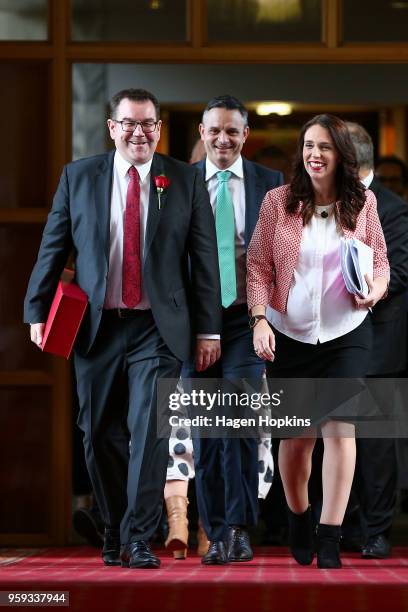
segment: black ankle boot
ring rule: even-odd
[[[317,531],[317,564],[318,568],[337,569],[341,568],[342,564],[340,558],[339,545],[341,534],[341,526],[335,525],[318,524]]]
[[[296,561],[301,565],[309,565],[312,563],[314,556],[314,548],[312,524],[311,510],[309,505],[307,510],[300,514],[293,513],[288,507],[289,533],[289,546],[292,554]]]

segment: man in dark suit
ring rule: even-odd
[[[406,325],[405,294],[408,284],[408,204],[375,179],[374,174],[373,144],[370,136],[362,126],[354,123],[347,123],[348,128],[356,151],[360,177],[366,188],[370,189],[376,195],[378,212],[387,245],[387,253],[390,265],[390,281],[387,297],[376,305],[373,310],[374,342],[369,375],[378,378],[395,377],[406,367]],[[387,438],[379,439],[362,438],[357,440],[357,462],[355,480],[353,488],[360,502],[360,510],[365,539],[362,554],[363,558],[387,558],[390,553],[389,537],[396,502],[397,468],[395,440]]]
[[[78,423],[83,431],[87,465],[98,504],[106,526],[103,559],[105,564],[129,567],[158,567],[160,562],[150,549],[148,542],[160,520],[168,454],[168,440],[157,437],[157,382],[159,378],[179,378],[182,362],[190,357],[195,336],[195,363],[199,372],[211,366],[219,356],[219,340],[210,338],[219,334],[221,325],[220,291],[214,222],[205,185],[197,169],[155,152],[160,136],[161,123],[158,100],[149,92],[138,89],[122,90],[112,98],[108,129],[117,150],[68,164],[64,169],[44,232],[37,262],[32,273],[25,302],[25,321],[31,323],[31,341],[41,345],[44,324],[59,277],[72,248],[76,258],[76,281],[89,297],[89,308],[81,327],[74,354],[80,410]]]
[[[207,104],[199,129],[206,152],[206,158],[196,164],[205,180],[216,221],[223,310],[223,321],[221,339],[222,359],[205,373],[206,377],[231,379],[238,378],[261,379],[265,364],[254,354],[246,300],[246,251],[257,221],[262,200],[267,191],[284,183],[282,174],[241,158],[241,151],[249,132],[247,111],[239,101],[230,95],[215,97]],[[257,522],[258,470],[257,441],[253,439],[194,439],[193,441],[196,475],[196,488],[199,513],[210,542],[209,550],[202,560],[204,564],[223,564],[229,561],[249,561],[253,556],[246,527]],[[188,367],[184,369],[184,376],[197,377],[201,375]]]

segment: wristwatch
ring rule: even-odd
[[[255,316],[251,316],[249,320],[249,325],[250,329],[253,329],[257,324],[260,320],[265,319],[266,321],[266,316],[264,315],[253,315]]]

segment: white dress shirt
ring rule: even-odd
[[[281,313],[268,306],[267,311],[267,318],[277,330],[293,339],[306,343],[314,344],[326,342],[346,334],[360,325],[367,315],[368,309],[358,309],[355,304],[354,297],[347,291],[341,271],[340,256],[340,243],[343,232],[336,223],[334,215],[334,204],[326,206],[318,206],[311,220],[303,229],[300,250],[289,293],[286,313]],[[320,215],[324,209],[329,214],[326,219]]]
[[[228,187],[230,191],[233,203],[235,224],[235,250],[236,272],[237,298],[232,305],[246,303],[246,260],[245,237],[245,213],[246,209],[245,194],[245,189],[242,157],[240,155],[235,162],[229,167],[224,170],[231,172],[231,176],[228,182]],[[207,156],[205,179],[214,215],[216,215],[216,202],[218,187],[218,182],[217,173],[222,170],[213,164]]]
[[[361,181],[367,190],[369,188],[371,184],[374,179],[374,174],[373,170],[370,170],[369,174],[363,179]]]
[[[132,164],[127,161],[116,151],[114,156],[113,169],[113,179],[111,199],[110,232],[110,247],[107,286],[104,305],[104,309],[127,308],[122,299],[122,279],[124,216],[126,205],[126,198],[128,186],[130,179],[128,172]],[[135,165],[140,177],[140,232],[141,262],[143,267],[145,237],[148,212],[150,189],[150,172],[152,160],[140,165]],[[144,287],[142,274],[141,283],[141,300],[135,309],[150,309],[150,303]]]

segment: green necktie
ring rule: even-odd
[[[218,185],[215,216],[221,287],[222,301],[222,305],[226,308],[234,302],[237,296],[235,262],[235,225],[233,204],[231,195],[228,185],[228,181],[231,175],[231,171],[222,171],[217,173]]]

